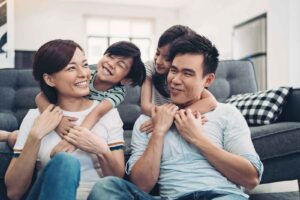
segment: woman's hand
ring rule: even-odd
[[[64,139],[60,141],[52,150],[50,154],[50,157],[53,157],[56,153],[63,152],[71,153],[75,151],[76,149],[76,147],[75,146]]]
[[[152,119],[150,119],[146,121],[141,125],[140,130],[140,132],[144,132],[147,133],[147,134],[152,132],[153,130],[153,123]]]
[[[34,121],[33,125],[31,129],[31,134],[39,139],[41,139],[49,133],[55,129],[60,122],[63,116],[62,110],[57,106],[55,106],[52,104],[51,103],[44,111],[44,112],[39,115]]]
[[[92,153],[98,155],[107,153],[110,150],[106,141],[102,138],[93,133],[88,129],[84,127],[76,126],[74,126],[64,138],[66,140],[78,148],[88,153]]]

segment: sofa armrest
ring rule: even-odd
[[[292,91],[290,95],[287,100],[287,102],[283,110],[283,111],[278,120],[280,122],[300,122],[300,108],[299,104],[300,100],[300,88],[294,88],[296,89],[292,89]]]

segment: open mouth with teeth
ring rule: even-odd
[[[81,88],[85,88],[89,86],[88,83],[88,81],[82,81],[75,83],[75,86]]]
[[[113,75],[112,71],[108,68],[104,66],[103,67],[103,73],[106,75]]]

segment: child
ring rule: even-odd
[[[195,32],[186,26],[179,25],[175,25],[166,30],[159,38],[157,50],[155,56],[154,61],[150,61],[145,63],[146,73],[146,78],[142,86],[141,95],[141,105],[143,113],[151,117],[151,110],[157,105],[161,105],[170,102],[168,89],[167,86],[167,75],[171,66],[171,64],[168,59],[168,55],[170,47],[175,40],[188,35],[195,34]],[[213,95],[205,88],[200,100],[188,107],[195,111],[199,111],[201,113],[205,113],[212,110],[217,106],[217,102]],[[152,131],[152,121],[148,120],[141,126],[140,131],[148,133]]]
[[[113,44],[107,49],[97,65],[97,69],[92,71],[90,83],[90,94],[86,97],[94,100],[98,100],[99,104],[92,110],[82,123],[81,126],[91,129],[100,118],[111,109],[119,105],[124,99],[126,93],[124,85],[129,83],[131,86],[140,85],[143,83],[146,74],[143,62],[141,60],[141,54],[139,49],[131,42],[122,41]],[[62,120],[56,129],[56,132],[62,137],[67,134],[70,129],[74,126],[73,121],[76,121],[76,118],[64,116]],[[38,108],[42,111],[50,104],[44,94],[42,92],[36,96],[36,101]],[[52,155],[57,151],[63,150],[69,152],[75,151],[75,147],[63,140],[57,145],[52,153]],[[3,132],[3,135],[8,134],[8,132]]]

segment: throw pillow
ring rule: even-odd
[[[269,124],[277,120],[282,111],[285,104],[292,88],[290,87],[281,87],[277,89],[272,89],[264,91],[260,91],[256,93],[248,93],[244,94],[234,95],[225,101],[225,103],[229,103],[235,105],[239,109],[249,125],[262,125]]]

